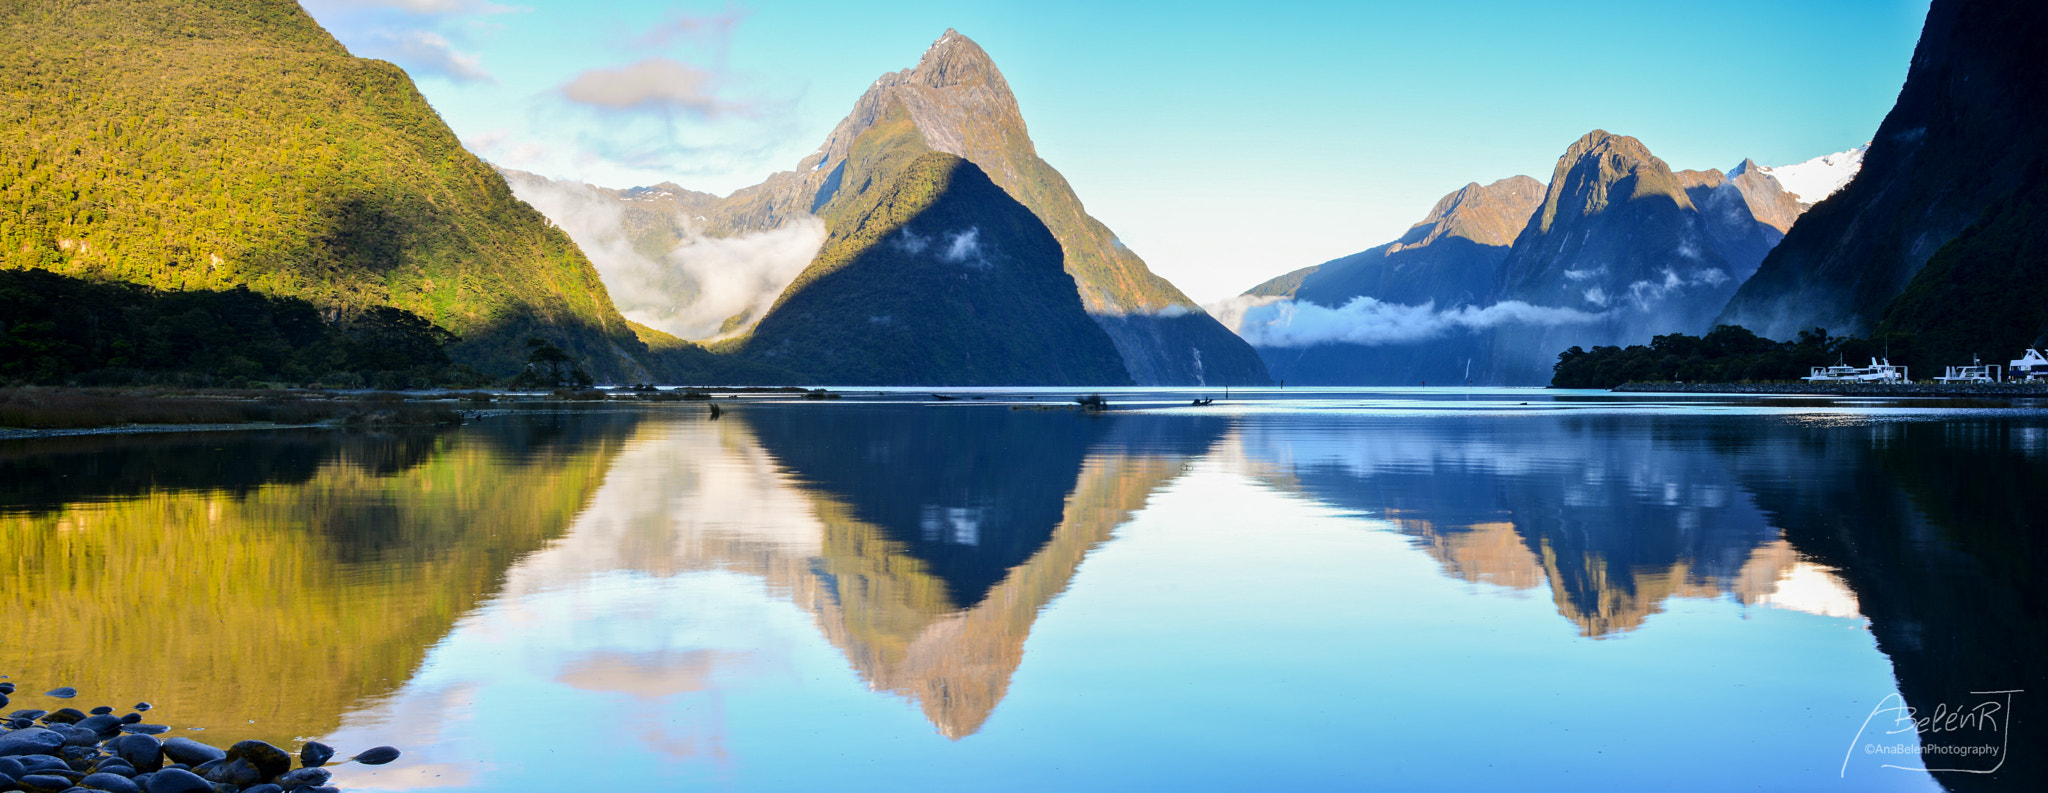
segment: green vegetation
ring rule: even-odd
[[[62,3],[8,3],[0,9],[0,226],[0,269],[41,268],[76,277],[139,284],[160,290],[224,292],[241,286],[265,296],[301,298],[329,318],[352,319],[381,307],[399,308],[462,337],[448,349],[457,360],[499,377],[518,372],[527,336],[547,336],[605,377],[638,374],[632,355],[644,352],[582,253],[540,214],[513,197],[502,177],[464,149],[400,69],[386,62],[354,58],[290,0],[82,0]]]
[[[1126,384],[1130,379],[1112,341],[1084,310],[1072,278],[1061,266],[1061,245],[1039,220],[969,161],[948,154],[926,153],[896,171],[891,182],[829,212],[832,231],[816,259],[790,285],[751,334],[720,345],[743,360],[790,369],[812,383],[993,385],[998,384]],[[863,149],[856,145],[855,162],[862,162]]]
[[[459,424],[460,415],[443,406],[407,404],[397,394],[371,394],[364,398],[338,399],[311,397],[303,394],[272,392],[212,392],[201,396],[109,389],[28,388],[0,389],[0,427],[28,429],[68,429],[144,424],[236,424],[249,423],[306,424],[336,420],[352,424],[405,425]]]
[[[123,283],[97,283],[37,270],[0,271],[0,384],[50,384],[123,385],[147,383],[242,387],[254,382],[393,388],[478,384],[483,378],[473,370],[452,364],[445,347],[456,340],[453,334],[401,309],[377,306],[344,319],[331,319],[302,298],[265,296],[240,285],[230,290],[169,292]]]
[[[1944,366],[1969,363],[1975,355],[1987,363],[2002,364],[2021,355],[2024,349],[2041,346],[2048,333],[2048,186],[2048,167],[2041,167],[2029,176],[2026,183],[2037,186],[1994,203],[1983,216],[1936,252],[1896,299],[1891,300],[1877,329],[1880,336],[1912,339],[1913,367],[1936,373]]]
[[[1609,388],[1631,382],[1756,382],[1796,380],[1808,374],[1813,366],[1834,364],[1837,360],[1861,361],[1869,357],[1886,355],[1883,343],[1851,337],[1832,337],[1823,328],[1800,332],[1797,340],[1780,342],[1761,337],[1740,326],[1719,325],[1703,337],[1674,334],[1656,336],[1649,346],[1596,346],[1590,351],[1574,346],[1559,355],[1550,386],[1560,388]]]

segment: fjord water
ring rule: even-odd
[[[698,405],[502,415],[451,431],[378,435],[304,431],[58,439],[0,444],[0,601],[9,620],[0,648],[21,707],[48,707],[28,692],[69,684],[94,703],[155,702],[151,718],[201,740],[329,741],[347,752],[386,743],[407,751],[390,767],[339,769],[345,789],[1347,789],[2025,789],[2041,778],[2029,712],[2043,680],[2042,513],[2027,500],[2048,480],[2048,413],[2006,406],[1715,398],[1650,399],[1535,391],[1287,391],[1186,408],[1186,394],[1115,394],[1108,414],[1028,409],[1057,397],[1009,392],[946,402],[853,396],[833,403],[737,401],[715,421]],[[1913,731],[1897,733],[1888,702],[1953,709],[2022,688],[1995,737],[2011,741],[1996,774],[1923,771]]]

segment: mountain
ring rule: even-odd
[[[1289,298],[1338,309],[1360,295],[1384,302],[1449,309],[1484,303],[1491,291],[1494,274],[1518,233],[1544,197],[1544,184],[1524,175],[1481,186],[1474,182],[1440,199],[1426,218],[1411,227],[1400,239],[1356,254],[1287,274],[1248,290],[1247,295]],[[1366,383],[1463,382],[1467,364],[1483,353],[1483,344],[1466,334],[1425,345],[1325,343],[1299,347],[1258,347],[1273,377],[1306,385],[1336,385]]]
[[[888,187],[903,170],[928,152],[947,153],[967,160],[1043,222],[1060,244],[1064,270],[1074,278],[1077,298],[1114,344],[1129,379],[1141,384],[1263,384],[1270,380],[1252,348],[1209,316],[1169,282],[1155,274],[1105,226],[1087,214],[1068,182],[1036,153],[1014,94],[988,54],[968,38],[950,29],[929,48],[915,68],[880,76],[815,153],[803,159],[795,171],[781,172],[699,210],[707,235],[736,235],[770,230],[818,216],[835,232],[867,193]]]
[[[389,63],[353,57],[292,0],[83,0],[61,3],[6,3],[0,12],[0,169],[0,268],[43,268],[67,276],[142,284],[160,289],[225,291],[241,285],[271,295],[304,298],[333,317],[394,305],[461,335],[451,354],[487,372],[504,376],[520,368],[527,336],[549,336],[602,378],[645,377],[646,348],[614,307],[596,271],[567,237],[512,194],[501,177],[462,147],[403,71]]]
[[[753,331],[724,348],[730,355],[796,371],[810,381],[870,385],[1120,385],[1132,382],[1111,340],[1085,311],[1072,278],[1063,268],[1059,241],[1031,211],[997,186],[975,164],[950,154],[926,153],[896,171],[891,182],[836,206],[830,235],[818,256],[784,291]]]
[[[1596,130],[1572,144],[1558,161],[1547,186],[1527,176],[1467,187],[1440,200],[1429,216],[1394,243],[1276,278],[1246,294],[1293,301],[1248,310],[1240,329],[1252,339],[1276,378],[1304,384],[1409,384],[1426,381],[1531,384],[1546,382],[1558,352],[1573,345],[1608,345],[1661,333],[1706,331],[1714,314],[1806,208],[1748,159],[1730,171],[1674,171],[1634,138]]]
[[[1850,150],[1821,156],[1799,163],[1775,167],[1758,167],[1758,171],[1775,178],[1797,200],[1810,206],[1818,203],[1847,185],[1859,171],[1870,144],[1866,143]]]
[[[1899,97],[1871,140],[1854,180],[1811,210],[1729,302],[1717,321],[1742,324],[1766,336],[1783,337],[1819,325],[1838,335],[1871,333],[1911,284],[1918,306],[1887,326],[1886,333],[1942,330],[1942,317],[1999,317],[2002,324],[2026,325],[2015,337],[2039,337],[2048,293],[2040,278],[2019,276],[2018,271],[2040,269],[2041,221],[2018,210],[2042,202],[2044,152],[2048,152],[2048,79],[2039,68],[2036,42],[2048,31],[2048,7],[2014,0],[1933,1]],[[1923,266],[1953,244],[1955,261],[1922,283]],[[1994,285],[2007,273],[2020,293],[2008,293]],[[1958,272],[1982,273],[1993,280],[1948,278]],[[1982,349],[1987,357],[2018,353],[2016,348]]]

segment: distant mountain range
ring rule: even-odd
[[[1070,276],[1080,309],[1110,339],[1120,361],[1122,375],[1090,374],[1088,382],[1170,385],[1270,383],[1259,355],[1169,282],[1155,274],[1106,227],[1088,215],[1067,181],[1036,154],[1015,97],[995,64],[978,44],[950,29],[925,52],[917,67],[880,76],[814,154],[759,184],[719,199],[670,185],[605,193],[614,201],[668,213],[665,221],[628,209],[614,226],[581,231],[575,221],[563,224],[589,250],[592,238],[607,236],[654,259],[670,255],[682,241],[763,239],[763,235],[789,234],[819,220],[836,241],[864,218],[872,193],[891,190],[908,167],[934,151],[962,158],[1038,219],[1059,243],[1048,262],[1014,262],[1030,268],[1052,263]],[[832,361],[849,359],[907,327],[937,328],[943,300],[901,302],[887,312],[847,305],[846,323],[795,353],[780,336],[771,345],[752,328],[790,327],[752,309],[729,314],[712,329],[693,311],[690,332],[714,331],[696,338],[727,338],[717,349],[747,360],[769,362],[807,374],[843,371]],[[936,363],[912,382],[941,383],[983,376]],[[748,263],[787,279],[796,275],[786,257]],[[540,205],[543,184],[514,176],[513,188]],[[897,323],[887,335],[866,319],[886,313]],[[978,334],[983,328],[953,326],[947,333]],[[780,294],[774,305],[789,307],[794,294]],[[1008,210],[992,206],[971,210],[1001,214]],[[983,359],[999,351],[989,347],[978,352]],[[878,288],[862,287],[861,293],[878,296]],[[923,304],[940,313],[922,315]],[[1030,332],[1014,326],[999,332]]]
[[[1246,296],[1277,301],[1248,309],[1239,329],[1258,346],[1275,378],[1303,384],[1409,384],[1426,381],[1531,384],[1546,382],[1557,352],[1567,347],[1631,343],[1659,333],[1701,331],[1807,207],[1757,164],[1746,160],[1729,171],[1674,171],[1634,138],[1596,130],[1571,145],[1559,160],[1548,185],[1522,175],[1483,186],[1473,183],[1439,201],[1428,216],[1395,242],[1274,279],[1247,291]]]

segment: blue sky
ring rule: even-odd
[[[722,195],[790,167],[815,148],[877,75],[909,67],[948,26],[976,40],[992,55],[1017,94],[1040,154],[1069,179],[1089,209],[1162,274],[1202,302],[1236,293],[1268,277],[1386,242],[1423,216],[1436,199],[1466,183],[1526,174],[1545,180],[1565,146],[1595,127],[1637,137],[1675,168],[1730,168],[1745,157],[1778,166],[1864,144],[1894,101],[1926,11],[1927,0],[1659,3],[1588,0],[1569,2],[1110,3],[1106,2],[704,2],[520,0],[302,0],[307,9],[355,54],[398,62],[470,148],[499,164],[616,188],[665,181]]]

